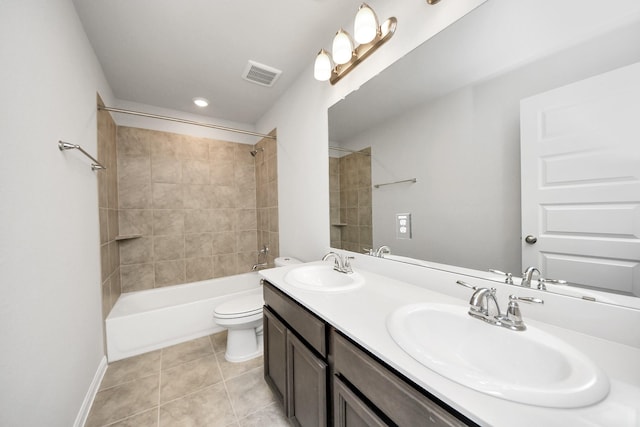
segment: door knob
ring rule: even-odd
[[[537,237],[536,237],[532,235],[527,235],[525,238],[525,242],[528,244],[535,244],[537,241]]]

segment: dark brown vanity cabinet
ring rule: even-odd
[[[286,414],[295,425],[303,427],[327,427],[328,400],[327,395],[328,383],[327,344],[326,324],[278,290],[265,282],[264,287],[265,307],[263,313],[264,325],[264,370],[265,380],[283,404]]]
[[[474,424],[442,407],[395,372],[272,285],[264,281],[264,378],[284,405],[286,414],[296,426],[309,427],[333,426],[338,427],[392,426],[409,427],[460,427]]]

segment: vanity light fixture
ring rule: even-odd
[[[196,106],[201,107],[201,108],[206,107],[209,105],[209,101],[207,99],[200,97],[195,97],[197,98],[193,98],[193,101]]]
[[[356,42],[360,44],[354,48],[352,39],[347,32],[342,29],[338,31],[333,41],[331,55],[323,49],[317,55],[314,67],[314,77],[321,82],[329,80],[332,85],[337,82],[394,35],[398,20],[394,16],[379,25],[376,13],[364,2],[360,7],[356,16],[354,26],[354,35]]]

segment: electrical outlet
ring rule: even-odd
[[[397,239],[412,239],[411,222],[411,213],[402,213],[400,214],[396,214],[396,235]]]

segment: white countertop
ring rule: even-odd
[[[560,409],[531,406],[493,397],[458,384],[425,367],[402,350],[395,342],[387,331],[386,322],[388,315],[403,305],[419,302],[447,303],[466,306],[466,301],[357,268],[353,269],[365,277],[366,283],[362,287],[346,292],[330,293],[306,290],[288,284],[283,280],[286,273],[300,264],[260,271],[263,277],[307,308],[389,365],[478,424],[485,426],[551,427],[586,426],[640,427],[640,349],[529,319],[523,309],[525,323],[557,336],[589,356],[609,377],[611,385],[610,393],[602,402],[584,408]],[[439,272],[432,280],[441,280],[443,272]],[[635,324],[628,327],[638,329],[640,325]],[[449,273],[453,282],[457,276]],[[321,261],[307,264],[321,264]]]

